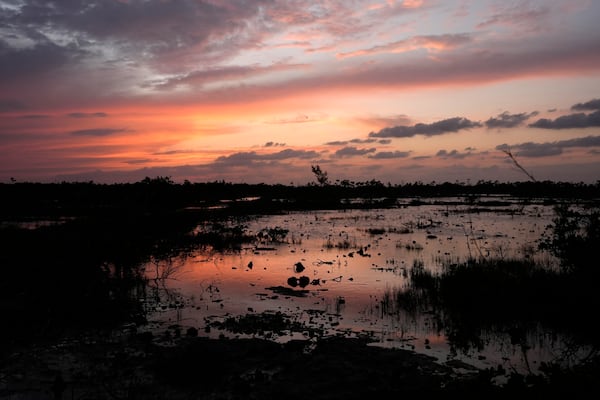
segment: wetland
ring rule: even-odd
[[[375,394],[472,393],[503,396],[510,392],[533,395],[598,391],[595,385],[599,350],[594,318],[598,309],[596,247],[600,237],[598,185],[533,182],[503,184],[496,182],[389,185],[374,181],[298,186],[229,184],[225,182],[176,184],[159,176],[133,184],[109,185],[82,183],[2,185],[1,256],[3,274],[0,304],[5,321],[1,333],[0,398],[90,398],[357,398]]]

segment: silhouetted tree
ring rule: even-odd
[[[560,259],[562,268],[568,272],[586,272],[598,275],[600,273],[593,260],[597,254],[597,245],[600,241],[600,209],[596,207],[579,211],[574,209],[568,204],[560,204],[554,208],[556,216],[553,221],[552,229],[549,236],[545,236],[540,244],[540,248],[549,250]]]
[[[311,165],[311,167],[312,171],[316,178],[319,184],[323,186],[328,184],[328,176],[327,172],[322,170],[319,165]]]

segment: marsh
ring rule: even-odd
[[[293,398],[296,378],[312,383],[312,398],[360,397],[374,390],[390,394],[481,390],[488,394],[516,390],[540,393],[554,390],[593,389],[599,346],[592,323],[599,302],[594,286],[598,274],[588,261],[598,236],[597,186],[549,184],[410,185],[405,187],[385,187],[377,182],[353,187],[297,187],[232,185],[224,183],[178,185],[158,178],[136,184],[112,186],[81,184],[3,186],[2,253],[2,308],[4,312],[1,395],[15,400],[50,395],[53,380],[60,374],[72,399],[94,393],[95,398],[214,398],[234,398],[244,393],[261,398],[277,392]],[[222,366],[207,375],[205,365]]]

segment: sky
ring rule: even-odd
[[[136,182],[148,177],[170,177],[173,181],[255,183],[303,185],[315,181],[310,166],[319,165],[332,181],[377,181],[394,184],[425,182],[529,181],[530,177],[517,167],[507,152],[536,180],[594,183],[600,179],[600,3],[596,0],[366,0],[221,0],[0,0],[0,182],[40,182],[91,181],[102,183]]]

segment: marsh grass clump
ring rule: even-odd
[[[462,263],[454,263],[443,266],[443,272],[438,276],[432,277],[437,285],[429,285],[428,289],[435,288],[437,291],[435,295],[437,302],[453,312],[469,315],[481,319],[490,318],[490,323],[494,320],[511,320],[525,318],[545,308],[545,304],[553,297],[553,292],[557,284],[557,276],[551,272],[541,268],[536,264],[527,260],[505,259],[472,259]],[[420,285],[419,281],[415,281],[415,285]]]
[[[426,270],[424,262],[420,260],[415,259],[409,274],[410,280],[414,286],[424,290],[434,291],[438,289],[437,288],[438,283],[433,274]]]
[[[450,336],[460,337],[459,332],[481,332],[489,330],[509,330],[516,326],[536,326],[540,324],[560,332],[567,333],[586,341],[600,344],[589,330],[590,319],[600,305],[600,297],[590,281],[581,279],[576,275],[553,270],[527,259],[492,259],[480,258],[444,265],[441,272],[435,273],[425,268],[421,261],[415,261],[410,273],[408,286],[400,290],[391,290],[383,298],[388,302],[395,302],[395,305],[385,305],[384,309],[396,313],[401,309],[411,312],[434,312]]]
[[[392,287],[384,291],[381,301],[381,310],[383,315],[399,315],[403,310],[412,315],[428,310],[432,305],[429,293],[436,290],[437,283],[433,275],[425,269],[424,261],[415,259],[412,266],[407,274],[410,278],[411,285],[407,288]]]
[[[333,248],[346,250],[347,249],[360,247],[355,243],[357,242],[353,241],[352,241],[348,238],[342,238],[336,241],[332,239],[331,235],[330,237],[328,237],[323,247],[329,249],[333,249]]]
[[[403,312],[407,312],[409,314],[414,316],[427,309],[430,304],[428,295],[425,290],[415,289],[406,290],[402,288],[394,287],[385,291],[380,301],[382,315],[398,315]]]
[[[597,206],[574,208],[567,205],[558,205],[555,209],[556,216],[536,251],[531,248],[524,250],[520,258],[509,258],[502,252],[489,256],[470,257],[463,261],[453,259],[441,260],[442,268],[437,273],[426,268],[422,261],[415,261],[410,272],[410,278],[405,288],[388,290],[383,297],[382,310],[388,314],[397,314],[402,310],[411,313],[425,313],[433,311],[440,328],[445,330],[450,341],[462,348],[467,342],[481,348],[481,335],[485,332],[505,332],[514,343],[522,343],[529,329],[534,331],[540,327],[551,328],[554,332],[565,334],[577,342],[600,346],[600,341],[589,328],[592,319],[600,305],[600,298],[596,286],[600,271],[592,261],[597,257],[597,245],[600,241],[600,212]],[[555,256],[555,263],[541,262],[539,255]]]
[[[248,233],[245,225],[238,224],[229,226],[222,222],[212,222],[214,223],[202,227],[195,232],[194,239],[198,245],[205,246],[210,246],[218,250],[240,250],[243,244],[251,243],[256,240],[255,236]]]
[[[278,227],[271,228],[264,228],[259,231],[256,235],[259,242],[264,243],[285,243],[289,230],[284,228]]]

